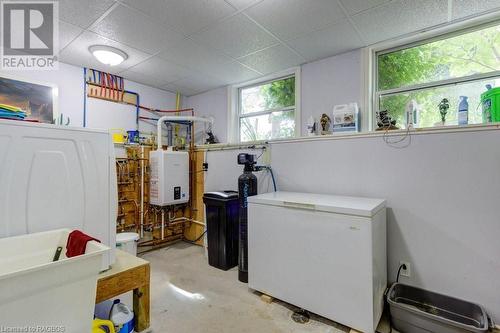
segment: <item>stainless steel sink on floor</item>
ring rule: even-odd
[[[391,287],[388,293],[388,301],[390,305],[392,322],[395,328],[406,333],[427,333],[431,332],[442,333],[487,332],[490,327],[489,319],[483,307],[479,305],[459,299],[403,284],[399,283],[395,283]]]

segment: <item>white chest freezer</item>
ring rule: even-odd
[[[305,193],[281,192],[275,192],[248,197],[248,257],[249,287],[363,332],[374,332],[383,311],[383,294],[387,284],[386,267],[386,219],[385,200]]]
[[[0,238],[65,228],[82,230],[111,248],[109,252],[104,254],[102,269],[107,269],[114,261],[117,206],[117,189],[114,150],[110,135],[107,131],[68,127],[8,120],[0,120]]]

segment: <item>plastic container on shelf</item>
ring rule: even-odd
[[[68,229],[55,230],[0,239],[0,322],[3,327],[59,327],[66,332],[79,333],[86,333],[91,332],[98,274],[100,270],[103,255],[109,251],[109,247],[94,241],[87,242],[85,254],[69,258],[65,257],[67,238],[72,230]],[[63,248],[58,261],[53,261],[54,255],[58,246]]]
[[[457,114],[458,120],[458,125],[467,125],[468,123],[468,108],[469,110],[468,97],[466,96],[460,96],[460,102],[458,108],[458,116]]]
[[[130,144],[138,144],[139,142],[139,131],[137,130],[128,130],[127,133],[127,142]]]
[[[483,122],[485,123],[496,122],[500,122],[500,87],[492,88],[481,94],[481,100],[483,116]]]
[[[126,141],[128,136],[127,135],[126,131],[123,129],[110,129],[109,131],[112,136],[112,139],[115,144],[124,144]]]

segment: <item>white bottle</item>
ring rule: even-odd
[[[113,323],[115,327],[115,333],[129,333],[133,332],[134,326],[134,314],[125,304],[121,303],[119,299],[116,299],[111,309],[109,318]]]
[[[313,136],[317,135],[317,124],[313,116],[310,116],[307,121],[307,135],[309,136]]]
[[[418,119],[419,121],[418,112],[418,105],[416,101],[417,100],[411,100],[406,106],[406,129],[411,128],[418,127]]]
[[[466,96],[460,96],[460,101],[458,109],[458,125],[467,125],[468,123],[468,106],[469,108],[468,101],[467,102],[468,97]]]

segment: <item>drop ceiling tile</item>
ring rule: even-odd
[[[60,21],[59,24],[59,46],[60,50],[64,49],[67,45],[83,32],[83,29],[74,25],[64,22]]]
[[[230,62],[214,67],[215,71],[208,72],[210,75],[220,79],[226,84],[240,83],[246,81],[260,77],[262,73],[256,71],[248,68],[235,61],[230,61]]]
[[[177,81],[193,74],[193,71],[186,68],[165,60],[156,56],[144,61],[130,69],[131,71],[145,74],[145,75],[167,83]]]
[[[349,51],[363,46],[363,42],[359,38],[356,32],[347,19],[344,19],[325,29],[317,31],[287,42],[288,44],[302,55],[309,61],[313,61]]]
[[[280,71],[300,64],[304,61],[302,58],[288,48],[280,44],[266,49],[238,59],[241,62],[254,69],[255,69],[264,74],[268,74]]]
[[[74,24],[83,28],[87,28],[97,19],[107,11],[115,2],[112,0],[59,0],[59,18],[64,21]]]
[[[193,89],[188,89],[190,88],[182,87],[174,84],[174,83],[170,83],[162,87],[162,89],[175,93],[179,92],[180,93],[184,96],[191,96],[197,94],[197,91]]]
[[[244,11],[246,13],[273,33],[284,40],[295,38],[300,35],[320,29],[345,16],[337,1],[329,0],[317,0],[313,1],[295,0],[266,0]]]
[[[189,39],[185,39],[174,47],[166,49],[158,54],[159,57],[187,67],[204,71],[209,70],[212,66],[229,62],[231,58],[221,54],[206,46]]]
[[[169,26],[174,27],[184,34],[188,35],[192,34],[224,17],[229,15],[236,11],[233,7],[223,0],[165,0],[161,1],[155,0],[125,0],[124,2],[129,5],[140,10],[164,23]]]
[[[196,94],[216,88],[224,85],[224,83],[220,80],[207,75],[203,75],[200,73],[196,73],[195,75],[176,81],[163,87],[168,90],[170,90],[166,87],[177,87],[179,90],[188,92],[187,96]]]
[[[389,2],[392,0],[340,0],[341,2],[344,6],[349,14],[352,15],[372,8]]]
[[[136,10],[120,5],[116,8],[101,21],[91,28],[92,31],[103,36],[152,54],[157,52],[167,47],[172,47],[184,38],[182,35],[174,31],[154,22],[150,17]]]
[[[192,37],[202,44],[208,45],[225,53],[233,57],[240,57],[272,45],[278,43],[276,39],[261,28],[251,20],[241,13],[228,19],[201,33]]]
[[[363,12],[352,17],[364,40],[368,44],[374,43],[417,31],[447,22],[447,8],[448,0],[398,0],[376,8]]]
[[[130,70],[126,70],[122,72],[121,71],[119,75],[129,80],[136,82],[153,87],[163,89],[161,88],[169,82],[159,79],[155,77],[148,76],[141,72],[137,72]]]
[[[224,80],[227,84],[235,82],[245,81],[260,75],[260,73],[251,70],[234,61],[230,58],[220,54],[210,48],[195,42],[189,39],[186,39],[175,47],[160,53],[158,56],[191,69],[195,69],[199,71]]]
[[[148,57],[149,55],[140,51],[116,42],[110,40],[89,31],[85,31],[65,48],[60,54],[60,61],[83,67],[89,67],[109,72],[116,73],[129,67],[138,64]],[[92,45],[107,45],[115,47],[127,53],[128,57],[122,64],[115,66],[107,66],[97,61],[92,55],[88,49]]]
[[[487,11],[494,10],[500,10],[500,0],[453,0],[452,5],[452,19],[458,19],[479,14]]]

